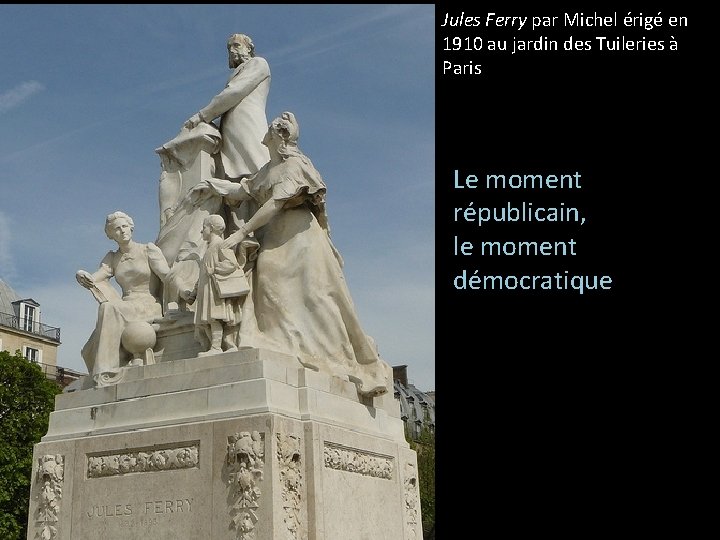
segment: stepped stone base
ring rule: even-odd
[[[110,387],[81,389],[57,396],[47,435],[35,446],[28,539],[42,538],[82,540],[148,539],[319,540],[418,540],[422,539],[416,457],[406,442],[398,404],[391,393],[377,398],[359,398],[353,382],[304,369],[294,358],[267,350],[247,349],[236,352],[126,368],[122,382]]]

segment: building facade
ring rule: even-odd
[[[425,428],[434,434],[435,428],[435,391],[424,392],[418,389],[412,384],[408,382],[407,365],[393,366],[394,392],[395,398],[400,401],[401,417],[405,424],[408,437],[415,440],[419,438]]]
[[[39,303],[33,299],[20,297],[7,283],[0,278],[0,351],[7,351],[13,354],[17,351],[29,361],[35,363],[41,368],[48,378],[54,380],[63,387],[77,379],[80,374],[74,371],[57,366],[57,351],[60,344],[60,328],[47,325],[42,322],[42,314]]]

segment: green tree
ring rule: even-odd
[[[18,351],[13,355],[6,351],[0,351],[0,537],[4,540],[25,539],[27,532],[29,497],[32,468],[32,457],[33,447],[47,432],[49,414],[54,410],[54,397],[62,391],[56,384],[46,378],[39,367],[25,359]]]
[[[424,539],[434,538],[435,516],[435,433],[425,426],[423,426],[420,436],[415,440],[408,438],[411,448],[417,452],[418,476]]]

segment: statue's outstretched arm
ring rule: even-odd
[[[250,220],[237,231],[233,233],[223,241],[222,248],[229,248],[233,247],[243,240],[247,235],[270,222],[283,209],[285,202],[284,200],[269,199],[253,216]]]

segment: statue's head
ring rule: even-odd
[[[242,64],[242,63],[255,56],[255,48],[251,38],[244,34],[232,34],[229,38],[227,43],[229,68],[235,68]]]
[[[209,227],[211,231],[218,234],[222,234],[226,227],[224,219],[219,215],[215,214],[211,214],[206,217],[203,221],[203,228]]]
[[[299,152],[297,145],[299,134],[299,126],[293,113],[284,111],[281,115],[273,120],[268,127],[268,130],[262,142],[270,149],[276,148],[278,153],[285,157],[298,154]]]
[[[134,232],[134,223],[132,217],[121,211],[117,211],[107,215],[105,226],[105,232],[109,239],[116,240],[115,230],[120,225],[125,224],[129,225],[130,232]]]
[[[299,137],[299,126],[293,113],[289,112],[283,112],[282,115],[274,119],[269,126],[269,131],[271,131],[277,135],[287,144],[296,144]]]

